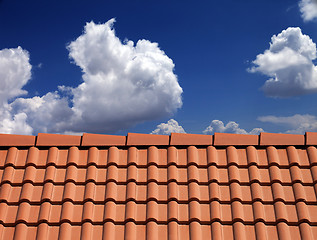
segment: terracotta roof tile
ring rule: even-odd
[[[0,146],[34,146],[35,144],[35,136],[19,135],[1,134],[0,135]]]
[[[258,141],[259,137],[258,135],[249,135],[239,134],[219,133],[215,133],[214,136],[214,145],[217,146],[228,146],[232,145],[237,146],[243,145],[244,146],[254,145],[258,145],[259,139]]]
[[[82,137],[82,141],[81,146],[124,146],[126,143],[126,137],[124,136],[109,135],[97,134],[92,134],[84,133]]]
[[[138,146],[143,145],[148,146],[153,145],[169,145],[169,136],[165,135],[157,135],[133,133],[128,133],[127,140],[127,145],[130,146]]]
[[[81,142],[81,136],[67,135],[51,134],[43,133],[39,133],[37,137],[36,144],[36,146],[80,146]]]
[[[174,146],[181,145],[197,145],[195,146],[202,145],[212,145],[212,135],[191,134],[177,133],[171,133],[170,141],[170,145]]]
[[[305,136],[306,138],[306,145],[317,145],[317,133],[315,132],[306,132]]]
[[[270,146],[277,145],[275,146],[285,145],[283,146],[292,145],[305,145],[305,136],[303,135],[287,134],[283,134],[269,133],[261,132],[260,137],[260,145],[265,146]]]
[[[271,143],[263,147],[256,144],[233,142],[221,146],[191,142],[190,135],[178,135],[190,142],[178,144],[172,143],[173,135],[169,146],[169,136],[165,136],[130,134],[132,141],[126,145],[116,144],[106,144],[102,135],[98,135],[101,145],[96,142],[86,145],[90,137],[87,133],[88,138],[80,144],[72,144],[67,136],[58,135],[59,140],[67,145],[57,145],[55,135],[45,135],[47,145],[35,146],[7,145],[0,149],[0,239],[92,239],[253,239],[269,238],[276,239],[314,239],[317,233],[317,150],[313,144],[306,145],[295,141],[279,144],[275,142],[282,136],[270,138]],[[236,139],[243,135],[237,135],[231,139]]]

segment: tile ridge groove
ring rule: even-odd
[[[150,163],[145,165],[145,164],[130,163],[124,164],[120,164],[112,162],[105,164],[99,164],[92,162],[85,164],[80,164],[72,162],[65,164],[58,164],[54,162],[49,162],[44,164],[46,165],[40,164],[28,163],[24,165],[18,165],[11,163],[6,163],[1,166],[0,165],[0,169],[4,169],[11,166],[15,169],[25,169],[29,166],[33,166],[37,169],[45,169],[49,166],[54,166],[59,169],[65,169],[69,166],[73,165],[79,169],[85,169],[90,166],[93,165],[100,169],[108,168],[110,166],[114,165],[118,168],[125,168],[129,166],[133,165],[139,168],[146,168],[152,165],[154,165],[160,168],[167,168],[172,165],[178,168],[185,169],[189,166],[194,165],[199,169],[204,169],[213,166],[217,167],[219,169],[225,169],[230,166],[234,165],[240,169],[247,169],[252,166],[256,166],[260,169],[267,169],[270,167],[275,166],[281,169],[288,169],[295,166],[301,169],[309,169],[317,165],[317,162],[310,163],[309,165],[301,165],[297,163],[292,163],[288,165],[275,163],[275,162],[263,165],[261,165],[254,163],[250,163],[247,165],[243,164],[231,163],[225,165],[221,164],[211,163],[205,164],[189,163],[185,165],[183,164],[170,163],[162,164]]]
[[[68,197],[64,198],[60,201],[61,206],[62,205],[67,202],[69,202],[73,204],[73,205],[77,205],[74,203],[74,200]],[[63,206],[62,207],[63,209]]]
[[[88,218],[84,219],[82,219],[81,223],[84,224],[85,223],[89,223],[94,224],[94,221],[92,219]]]
[[[220,186],[230,186],[230,184],[235,183],[239,184],[239,186],[250,186],[254,183],[258,183],[261,186],[270,186],[276,182],[282,186],[292,186],[297,183],[299,183],[303,186],[312,187],[316,184],[317,180],[311,183],[305,183],[299,180],[295,180],[291,182],[282,182],[279,180],[274,180],[267,182],[261,182],[257,179],[253,180],[249,182],[240,182],[237,180],[233,180],[226,182],[220,182],[216,179],[212,179],[207,182],[199,182],[195,179],[192,179],[185,182],[176,181],[174,178],[165,182],[158,182],[157,179],[152,179],[145,181],[136,181],[135,179],[131,179],[126,181],[120,182],[114,179],[110,179],[103,181],[98,182],[94,179],[88,179],[84,181],[76,181],[73,179],[67,179],[61,182],[59,181],[53,181],[52,179],[48,179],[43,181],[44,184],[27,179],[22,181],[18,183],[13,182],[9,180],[4,180],[0,182],[0,186],[5,184],[9,184],[13,187],[22,187],[26,183],[30,183],[34,186],[44,186],[45,183],[51,183],[55,186],[64,186],[64,184],[71,182],[78,186],[84,186],[88,184],[86,183],[92,182],[98,185],[105,185],[108,183],[113,182],[120,186],[125,185],[130,182],[134,182],[138,186],[145,186],[149,183],[154,182],[160,186],[166,186],[170,183],[175,182],[179,186],[184,186],[192,182],[196,183],[200,186],[208,186],[212,183],[216,183]]]
[[[227,167],[234,166],[238,167],[241,166],[246,166],[246,167],[249,165],[240,165],[236,162],[229,162],[228,164],[227,162]]]
[[[65,179],[64,184],[70,183],[74,183],[76,186],[76,181],[73,179],[68,178],[70,179]],[[66,187],[66,186],[65,185],[65,187]]]
[[[298,221],[299,225],[303,223],[306,223],[310,225],[312,224],[316,224],[316,222],[311,222],[309,219],[305,218],[303,219],[299,219]]]
[[[34,185],[33,181],[29,180],[25,180],[22,182],[21,189],[21,193],[24,186],[25,187],[26,184],[31,184],[33,187]]]
[[[28,166],[32,166],[36,168],[37,168],[37,165],[35,163],[31,162],[30,163],[26,163],[25,166],[26,169]]]
[[[72,225],[72,221],[70,219],[64,218],[66,219],[60,219],[59,223],[58,221],[59,225],[60,225],[64,223],[68,223]]]
[[[107,222],[111,222],[115,224],[116,225],[123,226],[130,222],[136,223],[134,224],[137,225],[144,225],[147,223],[143,221],[121,221],[115,222],[108,220],[106,221],[101,221],[89,222],[94,226],[102,226]],[[60,227],[61,223],[62,222],[53,222],[55,223],[43,221],[42,220],[35,223],[28,223],[24,224],[29,227],[38,227],[40,224],[45,223],[49,226],[55,226]],[[201,221],[200,225],[209,225],[215,222],[219,222],[221,225],[226,226],[231,226],[235,222],[231,221],[222,221],[215,220],[207,222],[205,221]],[[176,222],[180,225],[187,225],[191,222],[185,221],[177,221],[174,220],[170,221],[160,221],[156,223],[159,225],[166,225],[171,222]],[[254,226],[256,222],[257,223],[263,221],[244,221],[246,222],[241,222],[246,226]],[[0,219],[0,224],[1,224],[5,227],[15,227],[19,224],[22,224],[20,223],[14,223],[4,224]],[[88,221],[82,221],[78,222],[66,222],[68,223],[72,226],[82,226],[82,224]],[[279,221],[280,222],[265,221],[267,222],[262,222],[264,223],[268,226],[277,226],[278,223],[282,223]],[[288,227],[289,226],[294,226],[299,227],[303,222],[299,223],[289,222],[283,222],[286,223]],[[317,226],[317,223],[313,222],[314,223],[307,223],[311,226]],[[152,222],[154,221],[149,221]],[[192,221],[195,222],[197,221]]]
[[[78,168],[78,164],[75,162],[67,162],[65,166],[66,168],[70,166],[76,166],[74,167]]]
[[[171,202],[176,202],[179,204],[188,204],[191,202],[196,202],[200,204],[209,204],[213,202],[217,202],[221,204],[225,204],[229,205],[235,202],[239,202],[244,205],[251,205],[256,202],[260,202],[264,205],[271,205],[277,202],[281,202],[287,205],[294,205],[298,203],[302,202],[309,206],[316,205],[316,201],[306,201],[302,199],[291,201],[286,201],[282,199],[276,199],[272,201],[267,201],[261,200],[257,198],[250,201],[244,201],[240,199],[233,199],[228,201],[224,200],[219,200],[218,198],[214,198],[207,200],[197,200],[197,198],[191,198],[187,200],[181,200],[173,198],[170,198],[166,200],[158,200],[155,198],[149,198],[146,200],[137,200],[133,198],[129,198],[128,200],[123,201],[115,200],[111,198],[106,199],[101,201],[94,200],[90,198],[82,199],[84,200],[74,201],[73,199],[67,198],[63,199],[59,201],[53,201],[48,198],[44,198],[39,201],[32,201],[29,199],[21,199],[16,202],[8,202],[7,200],[3,199],[0,200],[0,203],[5,203],[9,206],[15,206],[19,205],[24,202],[28,203],[33,206],[40,206],[46,202],[52,205],[58,205],[62,204],[66,202],[70,202],[75,205],[81,205],[87,202],[91,202],[97,205],[102,205],[110,201],[116,204],[123,205],[129,202],[134,202],[137,204],[145,204],[151,201],[153,201],[159,204],[167,204]]]
[[[229,185],[233,183],[238,183],[241,187],[241,182],[237,179],[232,179],[228,181],[228,183]]]

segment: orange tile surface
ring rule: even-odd
[[[304,135],[286,134],[282,134],[268,133],[262,132],[260,135],[260,145],[268,146],[271,145],[285,145],[283,146],[290,145],[305,145],[305,137]]]
[[[36,146],[79,146],[81,143],[81,136],[68,135],[52,134],[43,133],[39,133],[37,137]]]
[[[206,135],[194,134],[176,133],[171,133],[170,141],[170,145],[197,145],[212,145],[212,135]]]
[[[94,134],[84,133],[82,137],[82,141],[81,146],[124,146],[126,143],[126,137],[124,136],[107,135],[99,134]]]
[[[306,132],[306,145],[317,145],[317,133],[313,132]]]
[[[34,146],[35,142],[35,136],[18,135],[0,134],[0,146]]]
[[[152,134],[154,135],[148,134],[130,133],[128,133],[127,138],[127,144],[128,146],[135,145],[142,145],[140,146],[148,145],[146,146],[155,145],[169,145],[169,136],[163,135],[158,135]]]
[[[237,146],[241,145],[243,146],[254,145],[258,145],[259,141],[259,136],[257,135],[249,135],[239,134],[221,133],[215,133],[214,136],[214,144],[215,146],[219,146],[226,145],[224,146],[232,145]]]
[[[50,141],[49,134],[45,136],[47,142],[51,142],[52,146],[28,146],[16,144],[15,146],[1,145],[0,152],[0,240],[17,239],[166,239],[204,239],[317,239],[317,144],[301,145],[269,144],[265,146],[232,144],[240,135],[236,135],[228,141],[228,145],[216,146],[211,143],[206,145],[196,144],[183,134],[184,142],[180,145],[165,142],[170,136],[161,137],[132,134],[132,141],[123,146],[122,143],[107,145],[112,136],[89,138],[95,145],[85,145],[81,136],[81,145],[60,146],[54,142],[55,136]],[[14,135],[6,135],[10,142]],[[69,141],[68,135],[64,142]],[[148,141],[142,145],[142,140]]]

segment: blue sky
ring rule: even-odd
[[[317,2],[313,0],[294,0],[196,1],[104,1],[98,0],[80,1],[1,0],[0,5],[0,92],[0,133],[35,134],[39,132],[79,134],[83,132],[122,134],[131,132],[168,134],[172,132],[204,133],[225,132],[257,134],[261,131],[271,132],[302,133],[306,131],[317,131],[317,70],[316,66],[317,18]]]

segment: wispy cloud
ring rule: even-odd
[[[276,124],[286,127],[290,128],[284,133],[303,134],[306,132],[311,132],[309,131],[316,132],[317,130],[317,117],[312,115],[306,114],[307,115],[294,114],[296,115],[286,117],[269,115],[270,116],[262,116],[258,118],[259,121],[266,122],[274,124]]]

